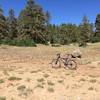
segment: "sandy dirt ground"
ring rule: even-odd
[[[100,100],[100,43],[96,44],[89,44],[89,46],[85,48],[80,48],[80,49],[82,53],[82,59],[78,59],[77,61],[78,65],[77,70],[65,70],[63,67],[58,69],[53,69],[50,64],[51,60],[54,58],[57,53],[63,53],[61,54],[70,53],[79,47],[75,46],[72,45],[70,46],[52,47],[48,46],[38,45],[38,47],[21,47],[3,46],[5,45],[0,46],[0,100]]]

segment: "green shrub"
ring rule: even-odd
[[[15,46],[23,46],[36,47],[36,43],[32,40],[31,39],[21,40],[16,40],[6,39],[2,39],[4,40],[0,40],[0,44],[8,45]]]
[[[98,37],[92,37],[91,40],[92,43],[100,42],[100,38]]]
[[[48,42],[45,42],[41,44],[48,45],[49,45]]]
[[[36,48],[36,45],[34,41],[29,39],[25,40],[16,41],[16,46],[29,46],[30,47],[35,46]]]

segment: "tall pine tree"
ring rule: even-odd
[[[7,19],[7,26],[8,34],[8,38],[11,39],[17,38],[17,19],[15,18],[14,11],[15,10],[11,9],[9,11],[9,15]]]
[[[3,14],[3,10],[0,8],[0,39],[3,39],[7,37],[6,28],[6,19]]]
[[[96,18],[95,27],[96,27],[95,36],[94,34],[95,41],[98,41],[99,43],[100,39],[100,14],[98,14]]]
[[[84,16],[82,20],[82,22],[80,26],[79,25],[80,29],[80,46],[86,46],[87,42],[89,42],[91,34],[91,24],[90,24],[88,19],[87,16]]]
[[[20,35],[19,33],[19,38],[27,38],[32,39],[36,42],[40,42],[45,41],[45,37],[46,33],[45,35],[46,31],[45,33],[46,29],[45,31],[46,27],[46,20],[47,22],[46,18],[45,20],[46,16],[45,12],[43,12],[43,9],[32,0],[28,0],[25,9],[22,10],[20,14],[18,19],[19,27],[19,31]]]

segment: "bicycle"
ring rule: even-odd
[[[73,58],[72,60],[73,56],[71,54],[67,54],[67,57],[61,57],[61,54],[57,54],[57,58],[52,60],[51,65],[52,63],[52,68],[60,68],[61,66],[61,61],[64,65],[64,68],[67,69],[68,68],[72,70],[75,70],[77,68],[77,64]]]

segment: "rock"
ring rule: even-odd
[[[78,48],[76,51],[75,49],[72,53],[72,56],[76,58],[81,58],[82,54],[80,50]]]

